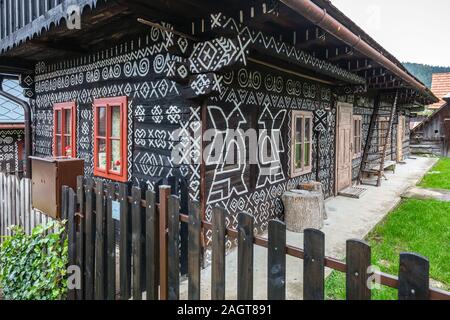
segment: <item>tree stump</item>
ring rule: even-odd
[[[305,190],[294,190],[284,193],[282,197],[285,210],[285,222],[288,230],[293,232],[300,233],[309,228],[319,229],[323,228],[324,222],[324,200],[323,195],[319,192],[313,192]]]
[[[322,183],[314,181],[310,181],[305,183],[300,183],[299,188],[301,190],[305,190],[313,192],[317,192],[321,194],[324,200],[325,200]],[[323,201],[323,205],[324,217],[325,220],[328,219],[327,213],[325,205],[325,201]]]

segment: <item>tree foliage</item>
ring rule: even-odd
[[[414,63],[404,63],[404,65],[411,74],[412,74],[427,86],[431,89],[432,79],[432,75],[435,73],[445,73],[450,72],[450,67],[434,66],[422,64]]]

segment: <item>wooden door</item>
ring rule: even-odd
[[[339,103],[338,106],[337,141],[337,180],[336,186],[337,188],[337,193],[351,186],[352,182],[352,127],[353,107],[351,104],[343,103]]]
[[[401,162],[404,160],[403,153],[403,146],[405,131],[405,116],[399,116],[398,118],[397,137],[397,162]]]

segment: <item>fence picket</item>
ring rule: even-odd
[[[86,184],[85,194],[86,202],[85,211],[86,209],[85,220],[85,255],[86,253],[85,262],[85,296],[87,300],[93,300],[94,296],[94,264],[95,250],[94,252],[95,244],[95,223],[96,219],[94,211],[94,206],[95,196],[93,191],[94,183],[93,178],[88,178]]]
[[[303,273],[303,296],[304,300],[324,300],[325,297],[324,290],[325,246],[325,236],[323,232],[313,229],[306,229],[304,232],[304,250]]]
[[[128,186],[125,184],[119,184],[120,217],[120,254],[119,258],[120,260],[119,264],[120,274],[120,297],[122,300],[126,300],[130,299],[131,295],[131,245],[130,228],[131,230],[130,220],[128,198]]]
[[[171,195],[168,200],[168,241],[167,245],[169,262],[168,260],[168,300],[179,300],[179,286],[180,264],[180,255],[179,251],[180,239],[179,235],[180,233],[180,223],[179,218],[180,204],[179,197]]]
[[[398,298],[400,300],[427,300],[430,298],[429,285],[429,263],[428,259],[413,253],[400,253],[400,260],[399,277]]]
[[[216,206],[213,210],[213,216],[212,221],[213,225],[212,236],[212,264],[211,287],[211,296],[213,300],[225,300],[225,279],[226,275],[225,262],[226,227],[226,220],[225,220],[227,213],[225,209]]]
[[[62,217],[68,220],[69,265],[79,265],[82,277],[80,289],[69,290],[68,299],[114,299],[116,275],[120,275],[120,298],[129,300],[133,283],[133,299],[141,299],[143,290],[147,290],[147,299],[180,299],[180,255],[181,224],[188,228],[188,296],[190,300],[200,299],[202,245],[201,241],[202,225],[212,233],[211,299],[225,299],[225,248],[227,235],[238,240],[238,300],[253,300],[253,248],[255,244],[268,249],[268,299],[286,299],[286,255],[304,259],[304,300],[324,300],[324,273],[325,263],[329,267],[346,273],[346,292],[348,300],[371,299],[367,281],[371,275],[371,249],[364,241],[348,240],[346,263],[341,263],[333,259],[325,258],[325,237],[321,231],[310,229],[304,231],[304,250],[286,246],[286,231],[284,223],[277,221],[269,221],[269,240],[253,236],[253,217],[245,212],[238,215],[238,230],[226,230],[226,210],[222,208],[213,208],[212,223],[202,222],[198,203],[191,203],[188,211],[181,211],[189,216],[180,216],[181,200],[177,195],[170,196],[170,186],[159,186],[159,194],[147,190],[144,200],[141,188],[132,188],[130,205],[128,184],[119,184],[120,222],[120,272],[116,271],[115,222],[113,215],[117,209],[113,203],[116,199],[116,184],[108,184],[106,198],[102,181],[98,181],[94,194],[94,181],[88,177],[84,188],[84,177],[78,177],[77,193],[65,186],[63,193]],[[0,173],[0,235],[11,234],[6,229],[14,223],[29,233],[38,223],[46,223],[51,220],[47,215],[31,209],[31,180],[24,178],[20,180]],[[400,300],[449,298],[450,294],[444,291],[429,288],[429,263],[427,259],[412,253],[401,253],[400,258],[400,268],[398,281],[388,275],[381,278],[381,284],[394,287],[398,285],[398,296]]]
[[[99,179],[96,182],[96,219],[95,226],[95,266],[94,264],[95,272],[95,286],[94,291],[96,300],[105,300],[105,252],[106,254],[105,245],[105,210],[104,187],[103,181]]]
[[[133,300],[142,300],[142,288],[144,273],[144,249],[142,243],[142,221],[141,202],[142,193],[141,189],[137,187],[133,187],[132,190],[132,235],[132,257],[133,261],[132,266],[133,274],[132,272],[133,288]]]
[[[253,227],[254,219],[250,214],[244,213],[240,213],[238,217],[238,260],[237,293],[237,300],[253,300]]]
[[[286,226],[283,222],[275,220],[270,220],[268,228],[268,300],[286,300],[286,257],[285,253],[286,241]]]
[[[200,287],[201,259],[201,219],[200,204],[197,202],[189,202],[189,214],[188,237],[188,286],[188,296],[189,300],[200,300]]]
[[[366,242],[358,240],[348,240],[346,246],[346,262],[347,266],[346,277],[346,294],[347,300],[371,300],[371,291],[367,285],[367,281],[370,275],[368,273],[368,269],[371,264],[371,248]]]
[[[158,283],[159,277],[158,268],[159,246],[159,230],[158,225],[159,223],[156,208],[156,204],[155,200],[156,196],[155,192],[148,190],[146,193],[146,233],[145,231],[146,239],[146,286],[147,300],[158,300]]]
[[[85,272],[84,274],[84,261],[85,251],[84,237],[85,223],[85,219],[82,217],[78,217],[79,224],[78,225],[78,229],[76,233],[76,264],[80,269],[80,273],[84,279]],[[84,287],[85,285],[82,280],[79,285],[80,285],[80,287],[77,291],[77,300],[82,300],[85,298],[84,291]]]
[[[76,205],[77,201],[76,199],[76,195],[73,190],[67,187],[63,187],[63,193],[66,193],[67,205],[66,211],[68,224],[68,228],[67,232],[68,236],[68,260],[69,266],[76,265],[76,251],[75,253],[76,245],[76,223],[75,219]],[[76,296],[76,292],[74,288],[68,291],[68,300],[75,300]]]
[[[160,202],[159,213],[159,251],[160,255],[159,259],[160,263],[159,271],[160,275],[160,300],[168,300],[168,247],[167,249],[168,241],[167,229],[168,207],[168,200],[170,193],[170,187],[162,185],[159,188],[159,198]]]
[[[116,290],[116,258],[115,235],[115,222],[113,218],[113,201],[115,201],[115,184],[111,181],[107,186],[106,223],[106,231],[107,253],[107,258],[106,265],[107,275],[106,288],[107,286],[106,295],[106,300],[115,300]]]

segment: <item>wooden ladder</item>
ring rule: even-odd
[[[377,123],[380,116],[380,97],[377,95],[374,108],[374,112],[372,116],[365,148],[358,180],[363,185],[363,176],[365,173],[370,174],[377,174],[377,187],[381,186],[381,180],[384,175],[384,167],[388,144],[391,137],[394,120],[397,108],[398,96],[398,90],[395,96],[394,103],[389,115],[388,126],[384,134],[381,129],[377,129],[378,133],[376,140],[377,150],[375,154],[378,156],[375,160],[376,161],[380,160],[379,168],[373,168],[369,165],[373,162],[369,157],[371,148],[373,144],[374,133],[377,127]],[[381,147],[381,152],[378,143],[382,137],[384,143]]]

